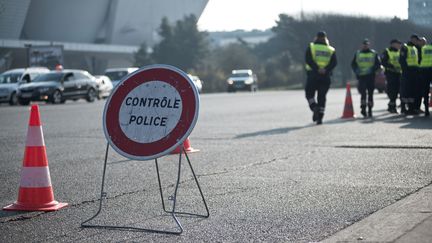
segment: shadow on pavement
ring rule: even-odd
[[[31,211],[10,211],[0,210],[0,218],[7,217],[17,216],[20,215],[32,213]]]
[[[358,121],[363,124],[372,124],[378,122],[390,123],[395,124],[401,124],[400,128],[417,129],[432,129],[432,122],[430,118],[423,115],[417,116],[407,116],[399,114],[381,113],[382,114],[375,115],[371,118],[362,118],[344,119],[340,118],[329,120],[324,120],[324,125],[329,125],[345,123]],[[307,124],[309,125],[302,126],[284,127],[258,131],[249,133],[245,133],[241,134],[235,136],[234,139],[239,139],[260,136],[268,136],[288,133],[292,131],[303,129],[306,128],[315,127],[318,125],[312,124]]]
[[[272,135],[285,134],[289,132],[306,128],[316,127],[319,125],[313,124],[308,124],[304,126],[299,126],[287,127],[277,128],[249,133],[245,133],[241,134],[235,136],[234,139],[239,139],[251,137],[262,136],[268,136]],[[323,125],[328,125],[344,123],[355,121],[355,119],[348,119],[336,118],[338,119],[329,120],[325,120],[323,121]]]
[[[277,128],[268,130],[264,130],[250,133],[246,133],[240,134],[234,137],[235,139],[239,139],[251,137],[262,136],[275,135],[279,134],[283,134],[287,133],[291,131],[298,130],[304,128],[313,126],[314,125],[309,125],[307,126],[288,127],[281,128]]]
[[[393,124],[401,124],[400,128],[417,129],[432,129],[432,122],[430,118],[431,117],[426,117],[422,114],[417,116],[407,116],[400,114],[394,114],[385,113],[374,116],[373,118],[365,118],[361,119],[361,123],[367,124],[370,123],[381,122]]]

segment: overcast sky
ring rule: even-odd
[[[406,19],[408,14],[408,0],[325,0],[327,1],[319,0],[209,0],[209,1],[198,23],[201,30],[214,31],[243,29],[247,30],[258,29],[264,29],[272,27],[277,19],[279,13],[298,14],[303,7],[304,13],[311,12],[327,12],[360,15],[365,15],[377,17],[392,17],[396,16],[401,18]]]

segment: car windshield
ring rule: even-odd
[[[231,77],[249,77],[252,76],[247,73],[235,73],[237,74],[232,74]]]
[[[106,72],[105,75],[109,77],[112,80],[119,80],[121,79],[129,73],[126,71],[112,71],[110,72]]]
[[[8,74],[4,74],[0,75],[0,83],[2,84],[17,83],[19,80],[22,74],[23,73],[6,73]]]
[[[33,82],[38,82],[55,81],[60,82],[61,79],[63,75],[63,73],[46,73],[48,74],[43,74],[37,77]]]

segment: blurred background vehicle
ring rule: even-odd
[[[202,91],[202,83],[201,79],[197,76],[189,74],[188,73],[189,78],[193,81],[199,93],[203,92]]]
[[[258,82],[256,74],[254,74],[252,70],[248,69],[243,69],[245,70],[233,70],[231,75],[230,76],[227,80],[228,87],[227,90],[229,92],[234,92],[238,90],[245,90],[253,92],[257,91],[258,87]]]
[[[105,76],[108,76],[111,80],[112,83],[114,87],[118,85],[118,84],[124,77],[133,72],[139,69],[136,67],[130,67],[128,68],[116,68],[106,69],[105,72]]]
[[[386,79],[384,71],[384,69],[381,65],[381,69],[378,70],[375,76],[375,87],[379,93],[382,93],[386,91]]]
[[[11,105],[16,105],[18,102],[17,94],[18,88],[21,84],[29,83],[41,74],[49,72],[49,69],[44,67],[29,67],[31,68],[12,69],[0,74],[0,102],[7,102]]]
[[[32,101],[43,101],[50,102],[54,104],[63,103],[68,99],[76,100],[80,98],[84,98],[89,102],[93,102],[97,97],[97,84],[94,77],[84,70],[79,70],[65,69],[60,71],[53,71],[39,76],[30,83],[21,85],[18,89],[17,95],[18,97],[18,102],[22,105],[28,105]]]
[[[109,77],[104,75],[97,75],[96,74],[95,79],[97,86],[98,99],[106,98],[110,95],[113,89],[113,85]]]

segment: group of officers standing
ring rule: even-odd
[[[369,40],[365,39],[362,43],[362,47],[355,54],[352,60],[351,65],[352,69],[356,76],[358,81],[358,90],[361,96],[360,101],[361,114],[365,117],[372,117],[372,109],[374,105],[373,94],[375,87],[375,78],[377,73],[384,68],[384,72],[387,80],[386,88],[389,99],[388,110],[391,113],[398,113],[396,101],[399,95],[400,99],[400,112],[407,115],[418,115],[423,112],[425,116],[429,116],[429,95],[430,83],[432,80],[432,44],[428,44],[426,38],[413,34],[405,45],[400,41],[396,39],[390,40],[390,46],[380,55],[375,50],[371,49]],[[329,43],[327,35],[324,31],[320,31],[307,49],[305,58],[307,78],[305,89],[306,97],[313,115],[312,120],[318,124],[322,124],[325,110],[326,96],[330,86],[332,72],[337,64],[335,49]],[[424,111],[420,109],[423,99]]]

